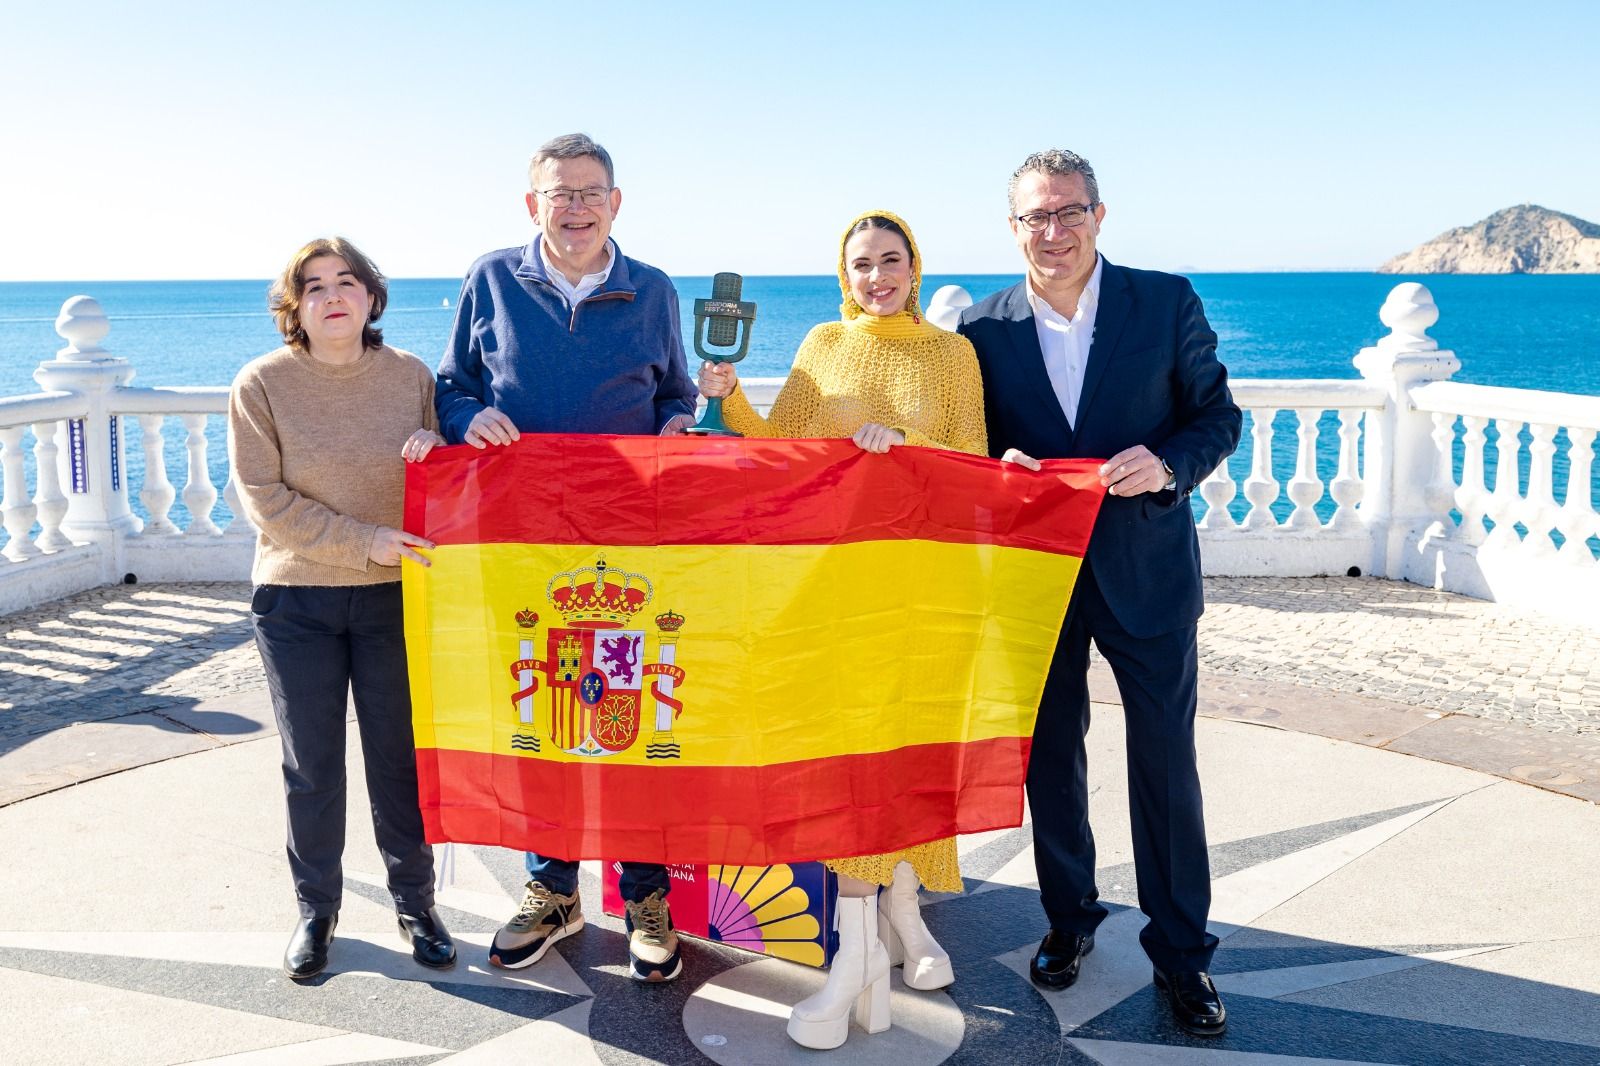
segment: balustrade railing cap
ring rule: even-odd
[[[1439,348],[1437,341],[1427,335],[1427,330],[1439,320],[1439,310],[1429,289],[1420,283],[1410,282],[1394,286],[1379,311],[1380,320],[1392,332],[1379,340],[1378,347],[1386,350],[1429,351]]]
[[[109,334],[110,324],[97,300],[84,294],[70,298],[64,303],[55,323],[55,331],[69,343],[55,354],[62,361],[91,361],[115,358],[98,343]]]

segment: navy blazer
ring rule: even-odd
[[[982,375],[989,446],[995,457],[1014,447],[1036,458],[1106,458],[1141,443],[1167,462],[1176,477],[1176,489],[1130,497],[1105,496],[1085,560],[1117,621],[1135,637],[1152,637],[1195,622],[1204,610],[1199,550],[1190,504],[1191,491],[1238,445],[1243,418],[1228,389],[1226,371],[1215,355],[1217,338],[1189,281],[1176,275],[1118,267],[1105,260],[1094,332],[1076,418],[1068,422],[1047,374],[1024,281],[963,311],[957,331],[974,343]]]

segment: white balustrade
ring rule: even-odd
[[[218,493],[210,478],[207,461],[208,448],[205,433],[207,417],[203,414],[187,414],[182,416],[182,422],[187,431],[186,446],[188,457],[187,479],[183,493],[184,502],[191,515],[189,534],[219,535],[221,531],[211,519],[210,514],[218,498]]]
[[[1251,421],[1252,456],[1250,472],[1244,484],[1244,495],[1251,505],[1242,525],[1246,530],[1257,531],[1275,528],[1278,524],[1271,509],[1279,494],[1279,483],[1272,473],[1272,444],[1274,433],[1273,421],[1277,411],[1273,408],[1250,408]]]
[[[159,414],[135,415],[142,432],[144,472],[140,497],[149,515],[143,530],[144,535],[175,535],[181,532],[168,516],[177,497],[177,493],[166,472],[165,451],[162,428],[167,416]]]
[[[1288,497],[1296,505],[1285,524],[1288,529],[1301,530],[1315,529],[1320,524],[1315,508],[1322,498],[1324,487],[1316,472],[1316,450],[1318,438],[1318,420],[1322,412],[1309,408],[1296,408],[1295,413],[1298,421],[1295,471],[1287,487]]]
[[[1356,510],[1362,499],[1364,487],[1358,466],[1358,444],[1361,434],[1362,412],[1348,408],[1338,409],[1339,429],[1339,443],[1338,462],[1335,475],[1329,486],[1329,494],[1337,507],[1329,523],[1330,530],[1341,533],[1351,532],[1359,525],[1359,519]]]
[[[72,543],[60,529],[67,512],[67,500],[61,488],[60,473],[58,465],[59,450],[57,439],[65,423],[58,421],[33,422],[36,490],[33,500],[41,530],[34,543],[42,552],[53,553],[69,547]]]
[[[1487,534],[1484,524],[1489,508],[1489,497],[1485,479],[1484,451],[1488,418],[1470,414],[1463,414],[1463,468],[1460,482],[1455,491],[1453,500],[1462,517],[1459,530],[1464,540],[1472,546],[1482,544]]]
[[[1594,453],[1593,446],[1597,436],[1596,429],[1568,427],[1569,442],[1568,455],[1569,466],[1566,496],[1556,520],[1556,528],[1565,540],[1559,551],[1562,561],[1575,566],[1589,567],[1594,565],[1594,555],[1587,543],[1590,537],[1600,537],[1600,514],[1596,513],[1592,499],[1591,484]]]
[[[20,562],[40,553],[32,539],[32,530],[38,510],[26,492],[24,438],[26,426],[0,427],[0,471],[3,471],[4,490],[0,500],[0,521],[8,535],[7,543],[0,552],[13,561]]]
[[[1235,401],[1252,416],[1249,468],[1240,483],[1224,461],[1197,486],[1205,510],[1198,521],[1206,572],[1215,575],[1314,575],[1355,571],[1568,613],[1592,615],[1600,596],[1600,562],[1590,544],[1600,533],[1593,490],[1600,398],[1449,382],[1460,363],[1426,334],[1439,315],[1426,287],[1409,282],[1394,288],[1378,315],[1391,332],[1355,357],[1359,379],[1232,380]],[[149,580],[246,578],[254,540],[250,524],[217,511],[219,493],[233,516],[242,513],[235,477],[213,478],[207,432],[227,410],[226,388],[132,388],[133,367],[101,346],[110,325],[96,301],[77,296],[64,305],[56,328],[68,344],[34,373],[46,392],[0,400],[0,530],[0,613],[130,574]],[[138,427],[144,468],[135,496],[149,517],[142,525],[130,507],[122,435]],[[930,300],[929,319],[949,325],[971,298],[951,286]],[[743,384],[758,409],[770,405],[783,379],[758,377]],[[183,489],[174,485],[165,455],[180,425],[185,463]],[[1296,436],[1275,450],[1274,417],[1292,410]],[[1527,479],[1520,479],[1521,433],[1529,434]],[[1492,445],[1495,456],[1492,490],[1485,457]],[[1291,507],[1286,519],[1276,517],[1282,493]],[[1242,522],[1233,516],[1241,498],[1250,505]],[[24,446],[32,429],[32,470]]]

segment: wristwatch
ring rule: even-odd
[[[1163,487],[1163,491],[1171,491],[1175,490],[1176,484],[1176,478],[1174,472],[1166,460],[1158,456],[1160,462],[1163,469],[1167,476],[1166,484]]]

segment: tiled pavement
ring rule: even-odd
[[[1210,581],[1199,737],[1214,873],[1213,931],[1224,939],[1214,968],[1233,1015],[1228,1036],[1207,1044],[1174,1031],[1153,994],[1138,942],[1116,693],[1100,675],[1090,757],[1101,888],[1113,911],[1075,989],[1041,994],[1025,980],[1026,959],[1042,929],[1026,828],[964,839],[965,895],[929,898],[927,921],[955,957],[957,985],[933,995],[896,988],[893,1030],[872,1038],[858,1032],[830,1059],[789,1046],[781,1031],[787,1008],[821,978],[806,968],[693,941],[682,981],[664,988],[638,988],[622,976],[618,923],[600,914],[593,866],[583,884],[590,927],[527,972],[487,972],[482,949],[518,894],[518,858],[496,849],[456,848],[456,878],[440,898],[463,960],[445,975],[417,970],[392,932],[356,758],[351,759],[345,902],[331,971],[304,987],[283,979],[276,965],[293,912],[282,855],[278,754],[248,632],[244,585],[118,587],[0,621],[0,837],[12,858],[0,876],[0,1009],[6,1063],[770,1063],[786,1062],[1211,1064],[1237,1066],[1319,1062],[1600,1064],[1600,767],[1600,712],[1586,667],[1599,659],[1596,634],[1409,586],[1340,578],[1332,581]]]

